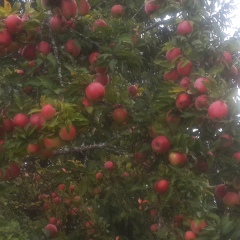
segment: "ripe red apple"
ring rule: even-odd
[[[62,142],[60,138],[58,137],[54,137],[56,138],[45,138],[44,140],[44,144],[47,149],[57,149],[61,147],[62,146]]]
[[[97,172],[99,173],[96,173],[96,180],[102,180],[103,178],[103,174],[101,172]]]
[[[21,172],[21,170],[18,164],[14,162],[11,162],[8,169],[9,173],[8,171],[10,178],[11,179],[15,179],[20,176]]]
[[[128,87],[128,92],[131,97],[135,97],[136,96],[138,92],[138,88],[134,85],[132,85]]]
[[[169,181],[167,180],[157,180],[154,185],[154,191],[161,194],[166,193],[169,189]]]
[[[150,15],[154,13],[159,9],[160,5],[161,4],[158,4],[156,0],[151,0],[147,2],[146,2],[145,6],[145,10],[146,14]]]
[[[90,5],[87,0],[79,0],[78,3],[78,14],[81,16],[83,16],[87,15],[90,11],[90,7],[91,9]]]
[[[156,232],[158,229],[158,225],[156,224],[152,224],[150,228],[152,232]]]
[[[22,70],[16,70],[16,73],[20,75],[25,75],[25,72]]]
[[[24,128],[29,122],[29,120],[27,116],[21,113],[20,113],[16,115],[15,116],[13,119],[13,125],[16,127]]]
[[[228,134],[222,134],[220,137],[220,142],[221,140],[220,144],[222,148],[223,147],[226,148],[231,146],[233,144],[234,140],[232,136]]]
[[[50,104],[46,104],[48,105],[43,106],[41,110],[41,115],[46,119],[44,120],[49,120],[53,118],[54,117],[56,113],[56,109]]]
[[[85,90],[86,97],[91,101],[96,102],[98,102],[102,100],[105,94],[105,89],[103,85],[97,82],[92,82],[94,83],[90,83]]]
[[[78,11],[78,6],[75,0],[61,0],[60,11],[62,15],[65,19],[70,20],[72,18],[73,18],[77,15]]]
[[[102,28],[103,27],[108,27],[108,25],[104,20],[100,19],[96,20],[93,24],[93,26],[92,30],[94,31],[100,27]]]
[[[184,20],[186,21],[182,21],[181,24],[180,22],[177,28],[177,33],[182,36],[185,36],[191,33],[192,33],[193,29],[192,25],[191,24],[188,20]]]
[[[234,78],[234,77],[238,76],[238,68],[234,65],[232,65],[230,69],[230,76]]]
[[[194,220],[192,221],[191,222],[191,228],[192,232],[198,235],[199,233],[200,235],[201,230],[205,228],[207,225],[206,221],[204,220],[200,222],[195,222]]]
[[[114,121],[115,122],[119,124],[120,124],[126,121],[128,115],[126,110],[124,108],[120,107],[120,108],[115,109],[112,114],[112,117]]]
[[[107,161],[106,163],[105,161],[104,167],[105,169],[110,171],[114,170],[115,166],[115,164],[111,161]]]
[[[81,50],[77,45],[74,40],[70,39],[65,43],[64,48],[64,50],[75,58],[80,54]]]
[[[227,186],[224,184],[220,184],[216,186],[214,190],[214,193],[216,197],[220,200],[224,200],[223,199],[227,193]]]
[[[4,21],[5,26],[9,33],[12,34],[16,34],[20,32],[23,28],[23,23],[22,19],[18,16],[14,14],[13,15],[9,15]]]
[[[114,5],[111,9],[111,13],[112,17],[119,18],[125,15],[125,13],[124,9],[122,5]]]
[[[121,175],[121,177],[126,178],[127,178],[131,175],[129,173],[125,171],[125,173],[124,171]]]
[[[167,81],[172,80],[173,81],[177,81],[179,77],[179,75],[177,71],[178,70],[173,69],[175,70],[171,70],[170,72],[165,72],[164,75],[164,80]]]
[[[174,48],[170,50],[169,49],[166,53],[166,59],[170,62],[174,60],[180,56],[182,55],[180,54],[182,54],[180,49],[176,47],[177,48]]]
[[[82,101],[82,103],[86,108],[90,106],[91,105],[89,100],[85,97]]]
[[[2,49],[8,47],[12,42],[12,37],[10,33],[8,33],[10,32],[6,30],[2,30],[1,32],[0,30],[0,49]]]
[[[226,51],[223,53],[223,59],[229,64],[231,64],[233,60],[232,61],[232,57],[231,53],[230,53]]]
[[[202,95],[198,96],[195,100],[195,105],[196,109],[200,110],[207,107],[208,105],[207,100],[208,102],[208,96],[206,95]]]
[[[182,61],[179,62],[177,66],[177,71],[180,76],[185,77],[183,76],[187,76],[191,73],[192,69],[192,64],[191,62],[187,60],[187,61],[183,63]]]
[[[27,153],[30,154],[35,154],[39,152],[40,150],[40,145],[38,144],[33,144],[29,143],[27,146]]]
[[[44,229],[48,231],[49,235],[49,238],[55,238],[57,236],[58,232],[58,230],[56,226],[52,224],[49,224],[45,226]]]
[[[39,43],[38,44],[36,47],[36,51],[39,53],[41,53],[46,56],[50,53],[51,53],[51,47],[49,43],[43,41]]]
[[[186,233],[185,231],[185,236],[184,240],[192,240],[196,239],[196,235],[191,231],[187,231]]]
[[[167,112],[166,119],[169,124],[178,125],[180,123],[181,119],[179,115],[173,112],[173,110],[170,110]]]
[[[205,85],[204,84],[204,83],[208,83],[210,81],[206,78],[200,77],[202,78],[199,78],[195,81],[194,86],[194,88],[198,90],[199,93],[207,93],[208,91]]]
[[[60,191],[66,190],[64,189],[66,188],[65,184],[59,184],[58,189]]]
[[[7,133],[12,132],[14,128],[13,121],[10,119],[7,118],[3,120],[2,126],[2,130]]]
[[[208,114],[210,118],[210,119],[215,120],[221,120],[227,116],[228,114],[228,106],[223,101],[219,100],[214,102],[209,106],[208,110]]]
[[[53,218],[50,218],[48,223],[51,224],[57,225],[57,219],[55,217],[51,217]]]
[[[235,192],[226,192],[228,193],[224,196],[223,201],[223,203],[228,207],[234,207],[234,206],[239,204],[239,195]]]
[[[36,59],[37,55],[36,50],[36,46],[34,45],[28,45],[24,47],[21,53],[23,57],[24,58],[29,61]]]
[[[239,164],[240,162],[240,152],[235,152],[232,157],[232,158],[236,159]]]
[[[62,203],[62,199],[61,198],[57,196],[58,197],[53,198],[52,202],[55,204],[61,204]]]
[[[59,132],[59,135],[62,140],[67,141],[71,141],[75,139],[76,135],[76,128],[72,125],[68,126],[70,127],[62,127]]]
[[[185,77],[180,81],[180,85],[185,91],[189,90],[190,82],[190,78],[186,77]]]
[[[32,114],[30,117],[30,121],[29,119],[30,124],[32,127],[36,127],[36,129],[40,130],[43,126],[45,124],[45,120],[41,113],[34,113],[36,114]]]
[[[169,161],[171,165],[176,166],[181,166],[185,164],[186,164],[186,163],[188,160],[186,153],[175,152],[171,152],[169,155]]]
[[[109,84],[110,78],[108,74],[104,75],[106,74],[102,75],[104,74],[98,74],[95,79],[95,82],[101,83],[103,86],[107,86],[105,85]]]
[[[51,29],[55,32],[59,32],[58,33],[66,31],[68,24],[67,26],[67,21],[61,14],[57,14],[52,17],[51,18],[49,22],[49,25]]]
[[[94,65],[98,58],[99,52],[94,52],[90,54],[88,59],[91,65]]]
[[[176,99],[176,106],[179,110],[183,110],[188,107],[189,107],[192,102],[190,95],[189,95],[186,93],[182,93],[178,95]]]
[[[169,150],[171,146],[171,143],[170,142],[165,136],[161,135],[156,137],[152,140],[152,141],[151,145],[154,152],[159,153],[167,153]]]

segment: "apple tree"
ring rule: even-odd
[[[239,119],[240,113],[238,89],[240,85],[239,31],[228,39],[224,31],[230,24],[231,11],[234,7],[233,1],[181,0],[134,0],[130,1],[120,0],[105,1],[95,0],[49,0],[17,1],[0,1],[0,64],[1,68],[0,77],[0,233],[1,239],[37,240],[44,239],[147,240],[155,239],[178,240],[205,239],[218,240],[240,240],[240,123]]]

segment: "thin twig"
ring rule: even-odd
[[[153,24],[145,28],[143,32],[144,33],[158,26],[164,24],[162,25],[167,24],[171,22],[172,22],[173,19],[166,19],[168,20],[163,20],[156,22]]]
[[[145,3],[144,3],[137,12],[133,15],[132,19],[134,19],[136,16],[142,9],[145,5]]]

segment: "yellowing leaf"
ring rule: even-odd
[[[11,13],[12,9],[11,4],[6,0],[4,0],[4,4],[5,14],[6,16],[10,14],[8,13]]]

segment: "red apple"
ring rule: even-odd
[[[236,159],[239,164],[240,162],[240,152],[235,152],[232,157],[232,158]]]
[[[104,73],[104,75],[100,74],[98,74],[95,79],[95,82],[101,83],[103,86],[107,86],[105,85],[109,84],[110,78],[108,74],[105,75]]]
[[[108,27],[108,25],[104,20],[100,19],[96,20],[93,24],[93,29],[92,27],[93,31],[94,31],[100,27],[103,28],[104,27]]]
[[[112,114],[112,117],[114,121],[115,122],[119,124],[120,124],[126,121],[127,117],[127,115],[128,115],[126,110],[124,108],[120,107],[120,108],[115,109]]]
[[[39,152],[40,150],[40,145],[38,144],[33,144],[29,143],[27,146],[27,153],[30,154],[35,154]]]
[[[14,162],[11,162],[9,166],[9,175],[11,179],[15,179],[20,176],[21,172],[21,170],[18,164]]]
[[[41,115],[45,118],[43,119],[48,120],[52,119],[55,115],[56,113],[56,109],[50,104],[46,104],[48,105],[43,106],[41,110]]]
[[[166,59],[170,62],[174,60],[180,56],[181,56],[181,51],[180,49],[176,47],[177,48],[174,48],[170,50],[169,49],[166,53]]]
[[[22,54],[23,58],[24,58],[29,61],[36,59],[37,56],[36,51],[36,46],[34,45],[28,45],[24,47],[21,54]]]
[[[157,180],[154,185],[154,191],[161,194],[166,193],[169,189],[169,181],[167,180]]]
[[[183,76],[187,76],[191,73],[192,69],[192,64],[191,62],[187,60],[187,61],[183,63],[182,61],[179,62],[177,66],[177,71],[179,75],[185,77]]]
[[[115,164],[111,161],[107,161],[106,163],[105,161],[104,167],[105,169],[110,171],[114,170],[115,166]]]
[[[200,222],[196,222],[196,224],[194,220],[192,221],[191,222],[191,228],[192,232],[193,232],[198,235],[199,233],[200,235],[201,230],[205,228],[207,225],[207,224],[204,220]]]
[[[86,108],[90,106],[91,105],[89,100],[85,97],[82,101],[82,103]]]
[[[185,231],[185,235],[184,240],[192,240],[196,239],[196,235],[191,231],[187,231],[186,233]]]
[[[231,64],[233,60],[232,61],[232,57],[231,53],[230,53],[226,51],[223,53],[223,59],[229,64]]]
[[[233,137],[228,134],[222,134],[220,137],[220,141],[221,141],[220,143],[221,147],[225,148],[229,147],[233,144],[234,140]]]
[[[224,197],[227,193],[226,185],[224,184],[219,184],[221,185],[217,185],[214,190],[214,193],[217,199],[218,198],[219,200],[223,200]]]
[[[215,120],[221,120],[227,116],[228,114],[228,106],[223,101],[219,100],[214,102],[209,106],[208,110],[208,114],[210,118],[210,119]]]
[[[119,18],[124,16],[125,14],[125,13],[124,9],[122,5],[114,5],[111,9],[111,13],[112,17]]]
[[[25,72],[22,70],[16,70],[16,73],[20,75],[25,75]]]
[[[50,238],[55,238],[57,236],[58,232],[58,230],[56,226],[52,224],[49,224],[45,226],[44,229],[48,231],[49,237]]]
[[[183,219],[183,215],[177,215],[174,217],[174,221],[172,222],[174,222],[174,226],[177,227],[183,226],[182,225]]]
[[[78,3],[78,13],[80,16],[84,16],[88,14],[89,14],[91,6],[90,8],[90,5],[87,0],[79,0]]]
[[[174,69],[174,70],[169,71],[171,72],[165,72],[164,75],[164,80],[167,81],[172,80],[173,81],[177,81],[179,77],[179,76],[178,72]]]
[[[99,66],[95,68],[96,73],[103,74],[101,75],[106,75],[108,70],[108,67]]]
[[[232,65],[230,69],[230,76],[234,78],[235,77],[238,75],[238,68],[234,65]]]
[[[128,87],[128,92],[131,97],[135,97],[136,96],[138,92],[138,88],[134,85],[132,85]]]
[[[7,133],[12,132],[14,128],[13,121],[10,119],[7,118],[3,120],[2,126],[2,130]]]
[[[96,173],[96,180],[102,180],[103,178],[103,174],[101,172],[97,172],[99,173]]]
[[[15,15],[9,15],[4,21],[5,26],[9,33],[12,34],[16,34],[20,32],[23,28],[23,23],[22,19],[18,16],[14,14]]]
[[[76,135],[76,128],[72,125],[71,125],[67,127],[62,127],[59,132],[59,135],[62,140],[67,141],[71,141],[75,139]]]
[[[57,196],[58,197],[53,198],[52,202],[55,204],[61,204],[62,203],[62,199],[61,198]]]
[[[64,189],[66,188],[65,184],[59,184],[58,189],[60,191],[66,190]]]
[[[235,192],[227,192],[223,199],[223,203],[228,207],[233,207],[239,204],[239,195]]]
[[[64,48],[64,50],[75,58],[80,54],[81,50],[78,46],[79,45],[76,45],[75,41],[71,39],[70,39],[65,43]]]
[[[179,115],[173,112],[173,110],[170,110],[167,112],[166,119],[169,124],[178,125],[180,123],[181,119]]]
[[[185,91],[189,90],[190,82],[190,78],[186,77],[185,77],[180,81],[180,85]]]
[[[169,155],[169,161],[171,165],[176,166],[181,166],[185,164],[186,164],[186,163],[188,160],[186,153],[175,152],[171,152]]]
[[[156,224],[152,224],[150,228],[152,232],[156,232],[158,229],[158,225]]]
[[[73,18],[77,15],[78,11],[78,6],[75,0],[61,0],[60,11],[62,15],[65,19],[70,20],[72,18]]]
[[[105,94],[105,89],[103,85],[97,82],[92,82],[94,83],[90,83],[85,90],[86,97],[91,101],[96,102],[98,102],[102,100]]]
[[[150,15],[154,13],[159,9],[160,5],[161,4],[158,4],[156,0],[151,0],[147,2],[146,2],[145,6],[145,10],[146,14]]]
[[[53,218],[50,218],[48,223],[51,224],[52,224],[56,225],[57,223],[57,219],[55,217],[51,217]]]
[[[47,149],[57,149],[61,147],[62,146],[62,142],[60,138],[56,137],[54,138],[45,138],[44,140],[44,144]]]
[[[165,136],[161,135],[156,137],[152,140],[152,141],[151,145],[154,152],[159,153],[167,153],[169,150],[171,146],[171,143],[170,142]]]
[[[46,56],[50,53],[51,53],[51,47],[49,43],[43,41],[37,44],[39,45],[36,46],[36,50],[37,52],[41,53]]]
[[[181,24],[180,22],[177,28],[177,33],[182,36],[185,36],[191,33],[192,33],[193,29],[192,25],[191,24],[188,20],[184,20],[186,21],[182,21]]]
[[[13,119],[13,125],[16,127],[24,128],[29,122],[29,120],[27,116],[21,113],[20,113],[16,115],[15,116]]]
[[[99,52],[94,52],[90,54],[88,59],[91,65],[94,65],[98,58]]]
[[[58,33],[66,31],[67,27],[67,20],[62,16],[63,15],[57,14],[52,17],[51,18],[49,22],[49,25],[51,29],[55,32],[59,32]]]
[[[192,102],[190,95],[189,95],[185,93],[182,93],[178,95],[176,99],[176,106],[179,110],[183,110],[188,107],[189,107]]]
[[[207,107],[208,105],[207,100],[208,102],[208,96],[206,95],[202,95],[198,96],[195,100],[195,105],[196,109],[200,110]]]
[[[32,127],[36,127],[37,130],[40,130],[43,126],[45,124],[45,120],[41,113],[34,113],[36,114],[32,114],[30,117],[30,121],[29,119],[30,124]]]
[[[206,78],[200,77],[202,78],[199,78],[195,81],[194,86],[194,88],[198,90],[199,93],[207,93],[208,91],[205,85],[205,83],[207,83],[210,81]]]

